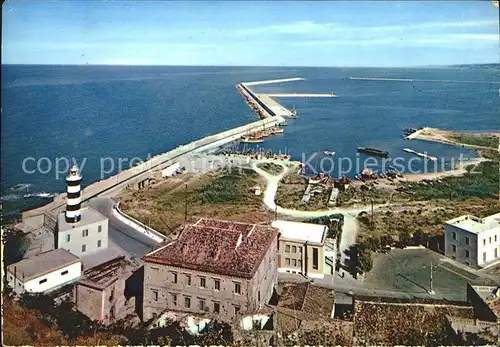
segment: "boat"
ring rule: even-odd
[[[50,193],[42,192],[38,193],[32,193],[34,194],[28,193],[23,195],[23,198],[52,198],[54,195]]]
[[[261,138],[251,137],[243,137],[241,140],[242,143],[261,143],[265,141]]]
[[[386,151],[381,150],[372,148],[363,147],[359,147],[358,146],[357,151],[361,153],[373,155],[378,156],[387,157],[389,153]]]
[[[330,151],[323,151],[323,154],[327,156],[334,156],[336,152]]]
[[[292,116],[296,118],[298,117],[298,114],[296,109],[295,108],[294,106],[291,111]]]
[[[273,134],[277,134],[284,133],[284,129],[280,128],[275,128],[277,129],[273,129],[272,132]]]

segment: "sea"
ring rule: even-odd
[[[438,165],[431,165],[424,170],[447,170],[457,158],[472,158],[477,155],[468,149],[415,140],[408,141],[403,138],[403,128],[433,127],[466,132],[490,132],[500,130],[500,67],[388,68],[221,67],[145,66],[60,66],[2,65],[1,201],[4,222],[19,217],[21,211],[42,204],[48,200],[39,193],[56,194],[65,190],[64,177],[70,163],[77,163],[82,169],[84,186],[129,167],[134,161],[143,160],[199,138],[258,120],[234,86],[242,82],[301,77],[305,80],[253,86],[255,93],[336,93],[337,98],[303,98],[281,97],[277,99],[284,107],[297,109],[299,118],[288,119],[284,134],[267,138],[263,144],[240,146],[240,150],[255,150],[288,153],[293,160],[303,161],[310,175],[320,171],[332,172],[334,176],[345,175],[353,177],[369,164],[374,171],[382,171],[381,161],[366,163],[368,156],[357,154],[357,146],[371,147],[388,151],[390,158],[402,158],[401,171],[407,172],[424,169],[425,161],[417,158],[401,149],[409,148],[438,157]],[[325,159],[324,150],[336,152],[335,156]]]

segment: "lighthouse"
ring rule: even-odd
[[[65,221],[68,223],[78,223],[81,219],[81,184],[82,178],[78,171],[78,167],[75,165],[72,166],[66,179],[67,185],[67,202],[65,214]]]

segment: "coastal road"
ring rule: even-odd
[[[153,240],[117,219],[112,212],[115,202],[109,198],[99,198],[89,201],[89,205],[101,213],[109,219],[109,236],[110,240],[129,254],[135,256],[140,257],[152,249],[157,243]]]

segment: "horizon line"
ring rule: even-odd
[[[81,64],[70,64],[52,63],[48,64],[26,63],[1,63],[0,65],[38,66],[111,66],[134,67],[209,67],[247,67],[258,68],[263,67],[268,68],[423,68],[446,67],[480,65],[500,65],[500,63],[494,62],[488,63],[477,63],[455,64],[440,64],[418,65],[387,66],[351,65],[353,66],[345,65],[300,65],[295,66],[293,65],[212,65],[208,64],[206,65],[202,64],[198,65],[166,64],[91,64],[87,63]]]

